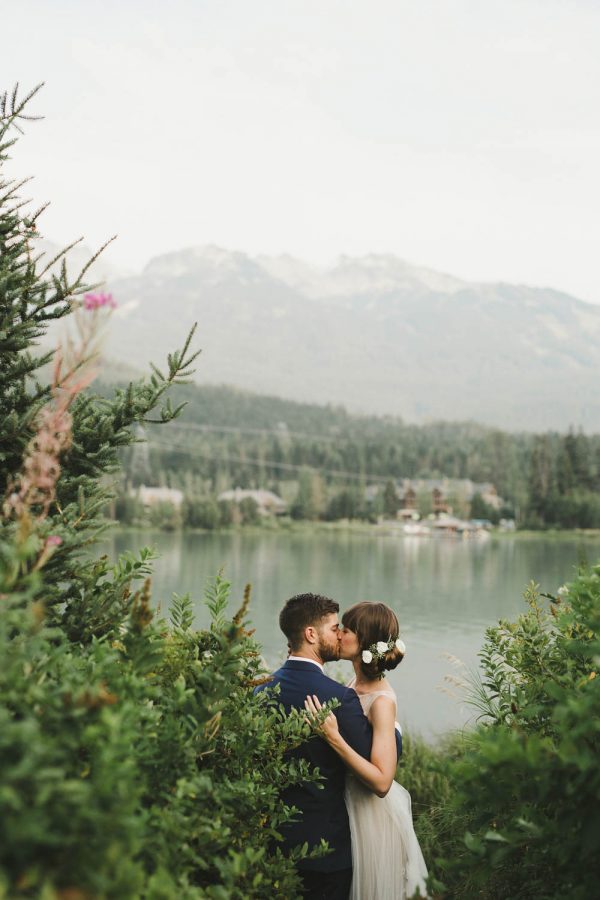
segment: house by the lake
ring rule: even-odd
[[[247,498],[253,499],[256,504],[258,512],[260,516],[277,515],[284,515],[287,511],[287,507],[283,499],[273,492],[265,489],[246,489],[236,488],[234,489],[225,491],[218,495],[218,501],[224,501],[233,502],[239,505],[241,501]]]
[[[155,505],[161,503],[169,503],[176,508],[180,508],[183,502],[184,495],[181,490],[165,487],[142,485],[138,488],[130,490],[130,495],[138,498],[146,510]]]
[[[395,485],[398,502],[398,518],[407,522],[418,519],[422,516],[432,514],[437,517],[452,515],[455,506],[468,507],[476,495],[480,496],[488,506],[498,510],[504,505],[504,500],[498,495],[495,485],[489,482],[478,483],[468,479],[452,479],[448,478],[432,479],[410,479],[404,478],[397,481]],[[366,498],[371,504],[382,489],[382,485],[369,485],[366,490]]]

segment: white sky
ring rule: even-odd
[[[1,0],[0,89],[47,82],[33,106],[46,120],[30,124],[13,153],[10,174],[35,174],[30,193],[36,201],[53,201],[41,224],[47,238],[62,242],[83,234],[91,247],[118,231],[119,239],[108,258],[134,270],[159,253],[208,242],[253,253],[288,253],[319,262],[330,262],[340,253],[390,252],[410,261],[472,279],[513,281],[558,288],[600,303],[599,229],[600,187],[600,0],[338,0],[43,0]]]

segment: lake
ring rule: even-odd
[[[228,533],[215,534],[115,531],[101,545],[112,558],[127,550],[136,551],[143,545],[153,546],[161,557],[154,563],[153,599],[165,615],[172,593],[190,593],[194,599],[198,625],[207,624],[208,615],[202,601],[204,585],[222,567],[232,586],[232,608],[238,608],[246,582],[252,585],[251,619],[269,665],[275,668],[285,657],[285,641],[278,627],[278,612],[287,598],[297,593],[311,591],[326,594],[338,600],[341,610],[362,599],[386,602],[397,613],[408,652],[402,664],[388,676],[399,697],[399,718],[404,726],[431,739],[451,728],[463,726],[473,714],[453,680],[463,678],[466,670],[475,668],[485,629],[500,618],[514,618],[525,608],[522,593],[532,578],[550,593],[572,578],[579,559],[600,559],[600,539],[576,537],[493,537],[485,541],[438,537],[428,538],[332,531]],[[351,664],[340,662],[331,666],[350,677]]]

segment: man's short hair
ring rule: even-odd
[[[288,640],[289,647],[292,651],[298,649],[302,644],[305,629],[309,626],[319,627],[322,621],[330,615],[339,612],[339,604],[331,598],[311,593],[306,593],[293,596],[287,601],[279,616],[279,624],[282,631]]]

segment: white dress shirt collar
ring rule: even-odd
[[[324,668],[322,664],[315,660],[309,659],[309,658],[291,655],[286,658],[290,661],[297,661],[311,663],[319,668],[324,675]]]

